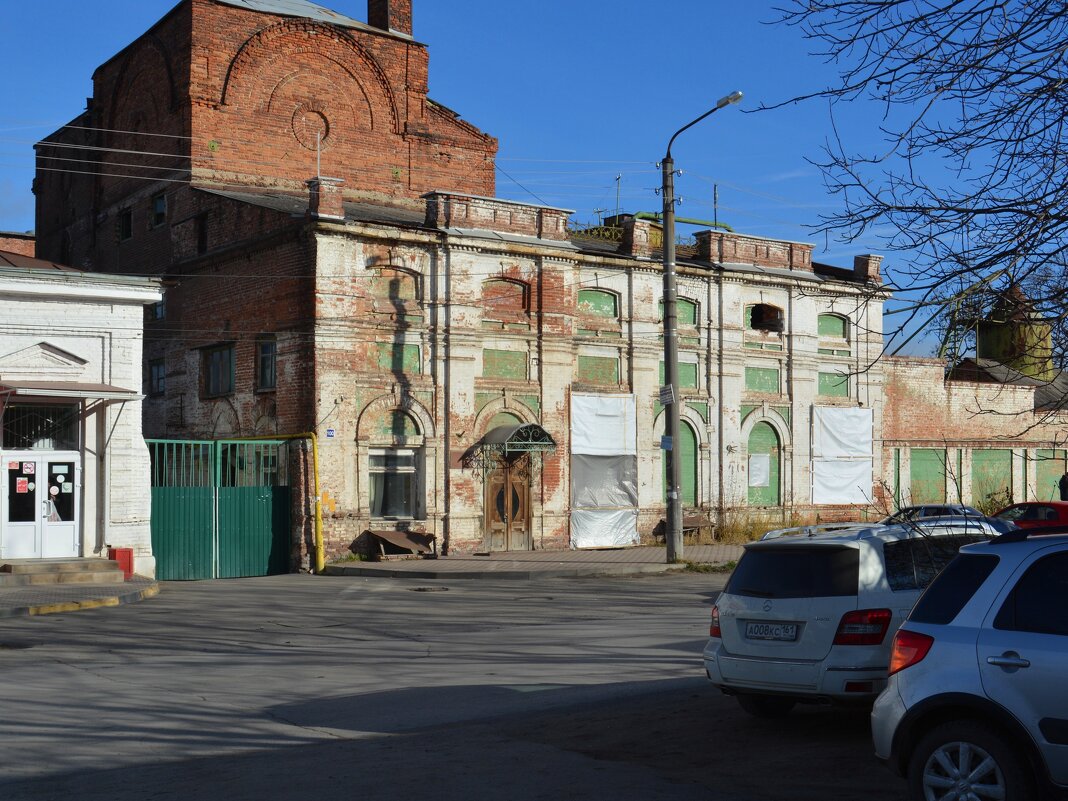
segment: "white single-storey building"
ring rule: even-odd
[[[142,575],[154,576],[155,564],[151,548],[149,455],[141,433],[142,359],[145,306],[162,302],[160,280],[89,273],[7,251],[0,251],[0,469],[4,470],[0,495],[0,559],[19,559],[106,556],[108,547],[131,548],[134,556],[133,570]]]

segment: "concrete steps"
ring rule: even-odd
[[[117,561],[101,558],[84,558],[80,559],[43,559],[7,560],[0,563],[0,587],[36,586],[56,584],[120,584],[124,582],[124,574]]]

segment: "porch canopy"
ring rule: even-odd
[[[507,461],[526,454],[553,453],[557,447],[553,438],[540,425],[532,423],[520,424],[495,427],[485,434],[468,452],[463,460],[466,467],[476,467],[489,468],[503,460]]]
[[[85,400],[131,401],[141,400],[145,397],[138,392],[107,384],[59,381],[9,380],[0,380],[0,396],[8,395],[59,398]]]

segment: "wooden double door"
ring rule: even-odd
[[[528,472],[515,464],[505,464],[490,472],[485,483],[485,548],[491,552],[531,550],[530,480]]]

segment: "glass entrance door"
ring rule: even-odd
[[[3,456],[4,473],[2,495],[3,506],[0,531],[0,558],[46,558],[77,557],[80,551],[79,542],[76,460],[73,455],[29,454],[9,455]]]

